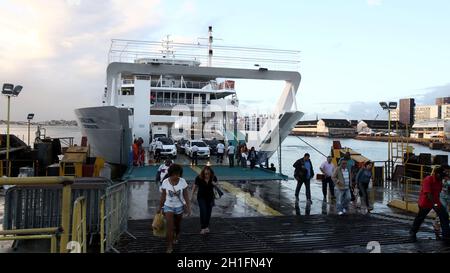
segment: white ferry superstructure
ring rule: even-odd
[[[266,159],[273,155],[279,146],[303,115],[296,108],[296,96],[301,80],[301,74],[297,71],[299,63],[299,51],[294,51],[220,46],[212,48],[212,29],[210,29],[209,45],[174,43],[168,40],[163,42],[151,42],[120,40],[113,40],[109,54],[109,64],[107,70],[106,86],[103,97],[102,106],[74,110],[79,120],[83,135],[87,137],[93,156],[102,156],[108,163],[126,165],[129,161],[129,152],[133,139],[141,137],[144,141],[144,147],[149,147],[151,140],[151,127],[163,125],[169,128],[171,137],[177,140],[183,138],[188,139],[211,138],[222,139],[226,141],[245,141],[249,147],[255,147]],[[236,85],[240,79],[284,81],[285,85],[273,110],[265,119],[265,123],[258,126],[259,131],[245,131],[246,127],[236,121],[240,120],[239,106]],[[272,69],[272,67],[289,67],[294,69],[285,71]],[[257,90],[248,90],[257,95]]]

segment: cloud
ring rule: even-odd
[[[431,104],[435,104],[437,98],[447,97],[450,96],[450,83],[448,83],[448,84],[440,86],[436,86],[423,89],[424,92],[425,90],[425,93],[416,97],[416,104],[420,104],[424,105]]]
[[[0,12],[0,69],[0,84],[6,82],[23,85],[24,89],[19,98],[13,99],[19,106],[13,107],[12,119],[23,120],[27,112],[32,110],[38,119],[74,118],[73,110],[80,107],[99,105],[104,85],[107,55],[111,39],[115,38],[134,39],[146,39],[142,36],[153,32],[166,23],[162,19],[164,11],[160,0],[98,0],[94,1],[74,0],[62,0],[46,1],[45,6],[41,1],[27,0],[2,0]],[[0,119],[5,119],[6,113],[0,112]],[[4,98],[0,98],[2,105]]]
[[[387,120],[388,116],[380,107],[379,102],[354,102],[350,103],[347,109],[333,112],[311,113],[306,113],[303,120],[307,120],[316,119],[317,115],[321,120],[321,118],[340,119],[359,120],[366,119],[372,120],[376,118],[378,120]]]
[[[367,4],[370,6],[378,6],[382,5],[383,1],[384,0],[367,0]]]

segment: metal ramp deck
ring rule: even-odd
[[[370,241],[378,241],[381,245],[381,251],[390,253],[403,252],[450,252],[450,247],[434,239],[434,234],[431,230],[424,227],[418,234],[419,243],[412,243],[407,235],[411,222],[375,214],[370,216],[358,215],[351,215],[343,217],[318,215],[310,216],[257,217],[251,218],[213,218],[211,222],[211,233],[205,236],[199,235],[199,218],[187,218],[183,220],[181,238],[179,244],[175,246],[175,253],[302,253],[327,252],[368,253],[367,246]],[[129,231],[136,239],[132,238],[124,234],[116,247],[122,253],[165,253],[166,240],[152,236],[150,219],[144,221],[129,221]]]
[[[268,170],[257,168],[253,169],[237,167],[233,168],[229,168],[228,166],[212,166],[213,170],[220,181],[274,181],[287,180],[288,177]],[[143,167],[130,167],[122,178],[124,181],[135,182],[156,182],[156,176],[159,166],[147,166]],[[193,182],[198,174],[193,168],[197,168],[197,172],[203,166],[193,167],[184,164],[183,169],[183,177],[189,182]]]

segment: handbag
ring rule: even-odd
[[[214,194],[215,199],[219,199],[224,195],[223,191],[217,186],[215,184],[213,188]]]
[[[154,236],[163,238],[166,237],[167,229],[166,221],[163,214],[161,213],[157,213],[159,214],[156,214],[153,220],[152,227],[153,234]]]

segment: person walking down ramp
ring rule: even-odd
[[[299,195],[302,185],[305,184],[306,190],[306,196],[308,204],[312,204],[310,185],[310,181],[314,176],[314,172],[312,164],[310,160],[310,156],[307,152],[302,159],[300,159],[295,162],[293,166],[295,168],[294,175],[294,176],[297,181],[297,186],[295,191],[295,195],[297,202],[299,199]]]
[[[202,235],[210,232],[209,226],[212,212],[212,208],[213,208],[215,204],[214,199],[215,199],[214,192],[215,183],[217,182],[217,178],[214,173],[212,169],[207,165],[201,172],[199,176],[196,177],[192,192],[192,199],[197,191],[197,199],[200,211],[201,233]]]
[[[191,212],[191,208],[188,190],[188,185],[185,179],[181,178],[183,170],[181,166],[177,165],[172,165],[168,171],[168,178],[164,180],[161,186],[161,190],[162,190],[159,207],[157,211],[158,215],[162,210],[165,215],[167,223],[167,240],[168,242],[167,253],[173,253],[173,244],[178,242],[179,237],[181,230],[181,223],[183,216],[183,212],[190,216]]]
[[[359,189],[359,191],[361,198],[361,203],[365,203],[364,204],[367,210],[367,213],[370,213],[373,209],[370,204],[368,190],[371,178],[372,178],[372,173],[373,165],[370,161],[365,163],[364,168],[361,168],[356,176],[356,182]]]
[[[322,189],[324,200],[325,203],[327,199],[328,188],[329,186],[330,193],[333,201],[334,199],[335,201],[335,194],[334,181],[333,183],[332,178],[335,168],[335,167],[332,162],[332,158],[331,156],[327,157],[327,161],[323,162],[320,168],[324,176],[323,180],[322,181]]]
[[[425,219],[431,210],[434,210],[438,216],[440,220],[442,232],[443,239],[448,242],[450,239],[449,216],[447,212],[443,207],[440,200],[440,193],[441,193],[443,184],[442,181],[448,175],[449,165],[437,167],[434,174],[425,178],[422,184],[421,191],[419,197],[419,203],[418,201],[419,210],[418,214],[414,221],[413,225],[410,231],[410,237],[413,241],[417,241],[416,235]]]
[[[347,168],[347,159],[342,159],[339,167],[334,171],[332,179],[334,181],[336,189],[335,191],[336,199],[337,197],[336,203],[338,215],[343,215],[347,213],[349,204],[351,199],[350,189],[352,177],[351,171]]]

